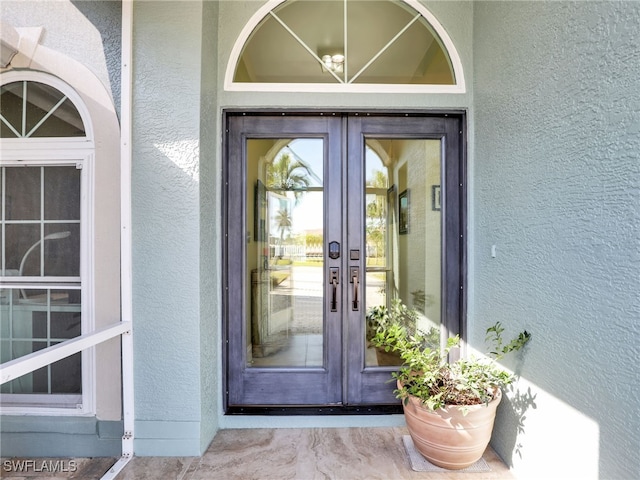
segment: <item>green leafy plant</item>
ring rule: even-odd
[[[406,330],[410,334],[415,334],[418,315],[416,311],[407,307],[400,299],[396,298],[391,301],[391,308],[384,305],[378,305],[371,307],[368,311],[366,316],[367,324],[367,339],[371,340],[379,330],[383,330],[388,328],[393,324],[397,324]]]
[[[380,326],[371,340],[374,346],[383,348],[387,351],[398,352],[404,363],[400,370],[392,374],[399,384],[399,388],[395,390],[397,397],[407,403],[409,396],[415,396],[428,408],[434,410],[449,405],[460,405],[465,406],[487,403],[493,399],[499,389],[513,382],[515,377],[497,365],[497,361],[508,353],[522,349],[532,336],[525,330],[507,344],[502,340],[503,326],[498,322],[487,330],[487,340],[494,344],[489,354],[491,358],[462,358],[454,362],[448,362],[448,354],[452,348],[459,346],[459,336],[449,338],[445,349],[425,347],[425,339],[419,334],[413,334],[397,322]]]

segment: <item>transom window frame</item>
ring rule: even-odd
[[[449,35],[433,14],[417,0],[400,0],[418,12],[430,25],[439,37],[449,57],[454,72],[455,84],[451,85],[387,84],[343,83],[286,83],[234,82],[234,75],[244,47],[254,30],[265,17],[269,15],[271,11],[288,0],[270,0],[254,14],[243,28],[232,49],[225,72],[224,85],[225,91],[288,92],[295,92],[376,93],[427,93],[444,94],[448,93],[461,94],[466,93],[466,83],[461,59]]]
[[[81,294],[81,333],[92,332],[95,327],[94,254],[93,249],[94,227],[94,172],[95,146],[92,123],[85,103],[74,89],[62,80],[47,73],[35,71],[11,71],[0,74],[0,86],[22,81],[43,83],[58,90],[72,102],[81,117],[85,130],[85,137],[54,137],[0,138],[0,167],[33,167],[74,166],[81,171],[80,180],[81,195],[80,206],[80,274],[79,279]],[[90,415],[96,412],[96,370],[95,348],[82,351],[81,395],[67,394],[0,394],[0,414],[31,414],[65,416]],[[3,286],[10,287],[68,288],[67,278],[25,277],[22,282],[11,277],[0,277]]]

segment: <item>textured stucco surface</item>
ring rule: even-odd
[[[485,327],[500,319],[512,334],[524,327],[533,333],[533,340],[518,367],[523,379],[517,397],[502,406],[492,442],[500,454],[523,475],[538,478],[551,470],[559,478],[640,478],[640,431],[637,357],[640,334],[640,158],[640,84],[638,67],[640,60],[639,2],[483,2],[475,4],[474,34],[475,106],[474,218],[476,242],[472,245],[474,302],[471,309],[472,344],[482,344]],[[490,258],[491,245],[496,245],[497,258]]]
[[[221,131],[220,118],[216,107],[217,75],[219,68],[217,61],[219,2],[204,2],[202,13],[202,48],[201,107],[200,124],[201,134],[200,163],[200,299],[201,397],[201,451],[205,451],[218,428],[218,413],[222,399],[219,389],[220,379],[221,341],[219,333],[221,316],[219,256],[221,219],[220,178],[221,160],[218,154],[216,141],[220,136],[215,133]]]
[[[134,6],[133,164],[132,168],[133,236],[133,306],[136,328],[134,337],[136,397],[136,453],[141,454],[163,454],[168,447],[177,455],[192,455],[200,453],[201,388],[200,299],[200,220],[199,216],[200,192],[200,95],[202,6],[200,2],[138,2]]]
[[[640,79],[639,2],[424,2],[452,37],[462,59],[469,93],[461,95],[251,93],[223,92],[222,82],[230,51],[243,26],[264,2],[246,1],[202,2],[135,2],[133,205],[136,420],[136,455],[195,455],[202,451],[218,427],[328,426],[389,421],[388,417],[328,418],[223,417],[221,410],[223,365],[220,350],[220,196],[221,108],[229,107],[469,108],[469,329],[471,346],[481,349],[486,327],[500,319],[511,334],[525,327],[535,335],[521,360],[508,364],[523,375],[516,394],[502,404],[492,444],[522,477],[545,478],[550,469],[561,478],[640,478],[640,439],[638,377],[640,262]],[[16,19],[14,26],[48,25],[42,43],[84,62],[118,97],[119,53],[119,2],[36,2],[38,9],[21,8],[32,2],[2,2],[2,12]],[[496,245],[497,258],[491,258],[491,245]]]
[[[68,1],[34,0],[6,1],[0,2],[0,10],[3,20],[8,21],[15,28],[44,26],[44,31],[41,40],[42,45],[64,54],[82,63],[97,76],[111,94],[118,113],[120,102],[120,80],[121,2],[109,0],[103,1]]]

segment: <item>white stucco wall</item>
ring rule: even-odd
[[[121,7],[119,1],[103,1],[99,2],[83,1],[74,2],[65,0],[21,0],[17,1],[5,0],[0,7],[3,21],[7,21],[15,28],[45,27],[41,42],[45,46],[83,64],[88,69],[100,80],[113,97],[116,109],[119,113],[120,81],[120,35]],[[74,25],[73,29],[68,27]]]
[[[522,478],[640,479],[640,400],[637,362],[640,333],[640,164],[639,77],[640,51],[640,4],[633,2],[477,2],[474,19],[475,121],[474,207],[475,241],[472,246],[474,297],[470,311],[472,343],[482,344],[485,328],[500,319],[512,334],[525,327],[534,336],[521,362],[516,364],[522,376],[517,395],[501,406],[493,438],[494,447]],[[490,258],[491,245],[496,245],[496,258]]]

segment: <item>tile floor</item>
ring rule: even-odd
[[[503,480],[515,478],[490,448],[485,453],[484,458],[491,470],[487,472],[416,472],[412,470],[401,438],[408,433],[404,427],[378,428],[266,429],[224,430],[219,432],[204,455],[200,457],[134,457],[118,476],[116,480],[218,480],[284,480],[288,479],[303,480],[327,479],[334,480],[413,480]],[[76,459],[77,465],[75,472],[63,473],[51,476],[40,473],[27,475],[16,472],[8,472],[0,466],[0,477],[23,480],[36,478],[51,480],[72,478],[86,480],[99,479],[111,466],[116,459],[103,458],[99,459]]]

